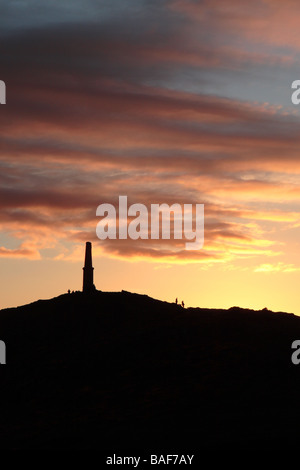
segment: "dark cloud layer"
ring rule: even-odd
[[[225,69],[233,75],[238,70],[259,72],[263,67],[283,67],[293,59],[277,50],[250,50],[254,39],[249,28],[242,29],[247,22],[244,9],[238,6],[235,17],[225,13],[218,3],[211,8],[207,2],[156,1],[104,2],[72,2],[72,9],[67,2],[32,2],[0,4],[2,28],[0,34],[1,78],[7,82],[7,105],[0,108],[0,185],[1,230],[20,241],[20,248],[14,251],[2,248],[0,256],[37,257],[41,249],[61,238],[75,244],[88,236],[95,239],[96,206],[104,201],[117,204],[119,194],[128,194],[131,203],[206,203],[206,252],[196,253],[187,252],[175,241],[152,244],[144,242],[108,242],[102,250],[115,256],[199,260],[225,261],[235,256],[250,256],[261,253],[269,256],[272,243],[260,225],[262,219],[278,223],[286,218],[293,222],[298,207],[299,187],[294,177],[299,173],[299,116],[286,108],[206,91],[208,73],[218,80]],[[282,193],[290,204],[284,218],[280,210]],[[193,78],[200,84],[197,93],[187,85]],[[237,34],[244,38],[244,48],[234,40]],[[238,5],[232,0],[228,12]],[[259,200],[259,207],[253,207],[253,200]],[[24,9],[33,16],[24,17]],[[251,10],[255,22],[258,13]],[[266,7],[272,12],[272,1]]]

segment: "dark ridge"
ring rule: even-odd
[[[95,291],[88,294],[76,292],[14,308],[0,311],[0,339],[6,342],[7,366],[1,368],[0,435],[0,447],[15,449],[132,449],[166,448],[181,449],[243,449],[284,447],[288,448],[296,446],[299,418],[300,367],[291,362],[293,340],[300,339],[300,318],[292,314],[265,309],[258,311],[233,307],[227,310],[192,308],[185,309],[178,305],[127,292],[107,292]]]

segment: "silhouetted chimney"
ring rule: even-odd
[[[93,281],[93,272],[94,268],[92,266],[92,246],[91,242],[86,242],[85,261],[85,263],[83,269],[83,292],[88,293],[89,293],[95,290],[95,287]]]

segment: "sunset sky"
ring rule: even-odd
[[[291,103],[291,83],[300,78],[300,3],[295,0],[226,0],[76,0],[72,1],[54,0],[0,0],[0,79],[6,82],[8,104],[0,106],[0,273],[1,287],[0,308],[19,305],[81,288],[85,241],[92,241],[96,288],[106,291],[129,290],[167,301],[184,300],[186,306],[267,308],[300,314],[299,286],[300,278],[300,179],[300,107]],[[127,195],[130,204],[175,203],[205,204],[205,240],[203,250],[187,251],[181,240],[132,240],[100,241],[96,235],[96,207],[104,202],[117,205],[119,195]]]

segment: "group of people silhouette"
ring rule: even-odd
[[[68,294],[75,293],[74,289],[72,292],[69,288],[68,290]],[[185,305],[185,304],[183,300],[182,299],[181,305],[184,309]],[[175,301],[176,305],[178,305],[178,299],[177,297]]]
[[[183,300],[182,299],[181,306],[184,308],[185,305]],[[178,299],[177,297],[175,301],[176,305],[178,304]]]

